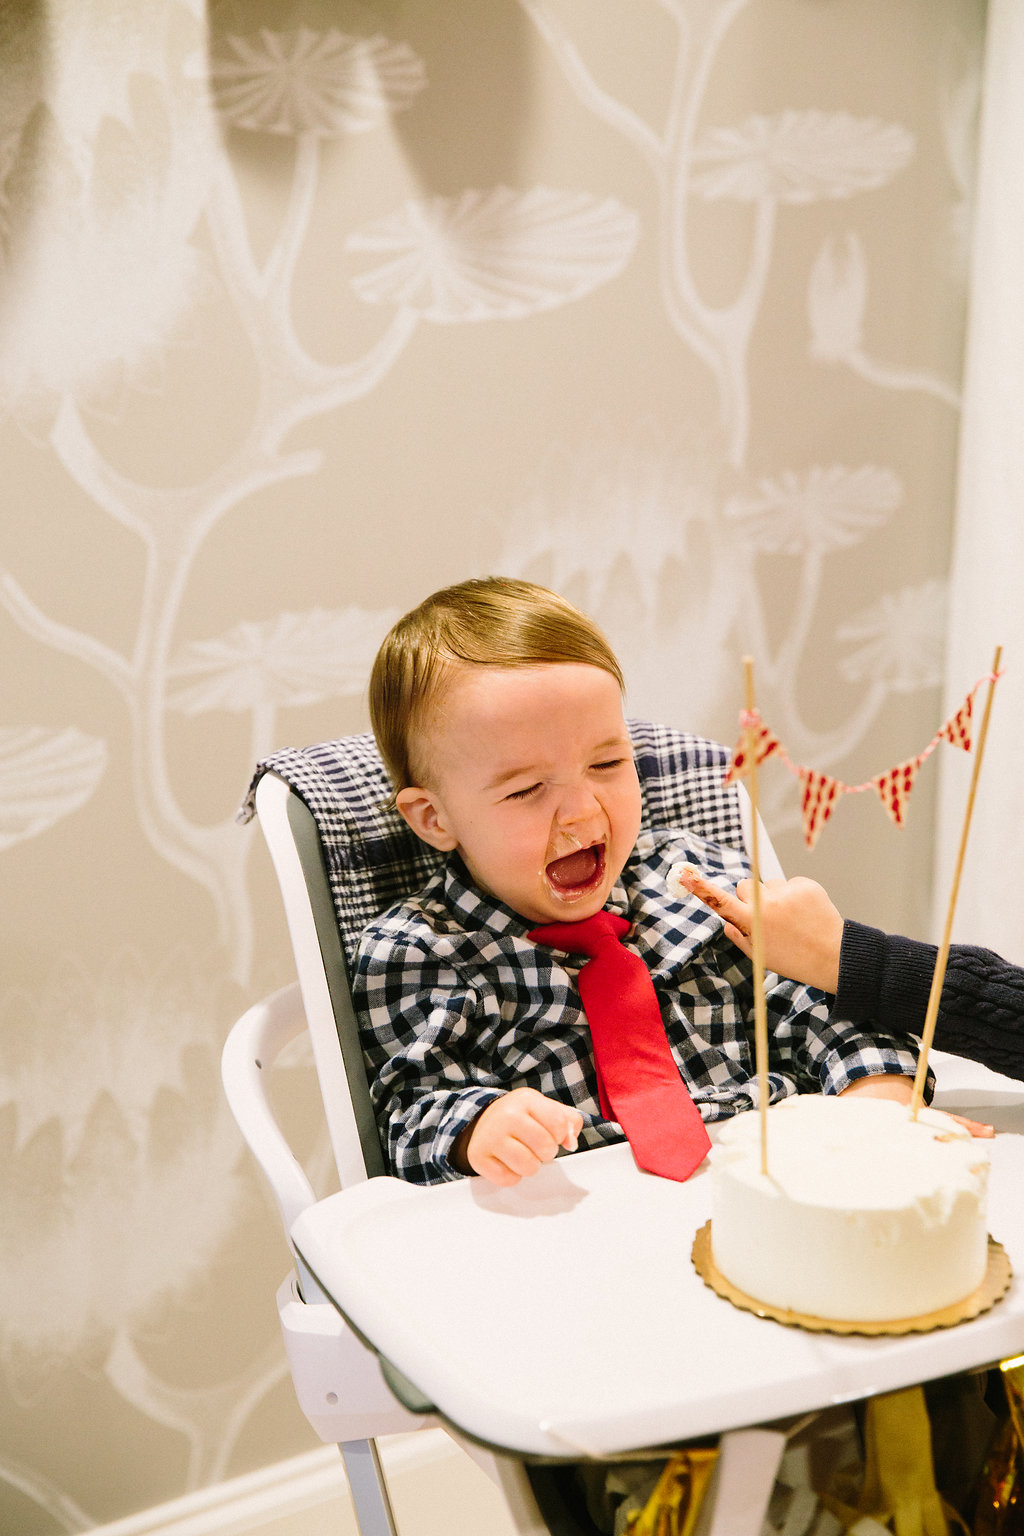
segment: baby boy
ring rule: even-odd
[[[510,1186],[566,1150],[622,1140],[621,1128],[602,1114],[590,1035],[576,982],[582,960],[535,943],[527,935],[539,925],[580,921],[607,909],[632,923],[628,942],[649,968],[675,1063],[705,1122],[725,1118],[757,1104],[751,966],[723,934],[722,921],[695,898],[671,898],[665,880],[671,865],[686,861],[708,877],[733,886],[749,872],[741,855],[676,826],[641,830],[642,805],[618,662],[596,624],[556,594],[528,583],[496,578],[463,583],[434,594],[394,626],[376,658],[370,685],[371,719],[402,817],[421,839],[447,856],[422,891],[372,921],[360,940],[353,985],[378,1122],[393,1172],[429,1184],[472,1172]],[[768,977],[771,1099],[801,1092],[872,1093],[910,1101],[917,1042],[831,1021],[822,994],[798,983]]]

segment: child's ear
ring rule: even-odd
[[[450,851],[458,847],[458,839],[446,829],[443,810],[430,791],[420,787],[407,787],[398,792],[395,803],[400,814],[416,835],[430,845],[442,851]]]

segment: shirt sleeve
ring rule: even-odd
[[[920,1042],[908,1033],[886,1033],[863,1029],[829,1009],[827,996],[816,989],[790,981],[782,981],[769,975],[766,979],[766,1002],[772,1067],[796,1078],[800,1091],[819,1091],[826,1094],[839,1094],[857,1080],[870,1076],[889,1075],[913,1078],[916,1074]],[[930,1070],[923,1095],[930,1102],[936,1084]]]
[[[471,1062],[473,1023],[479,1004],[476,989],[466,984],[456,968],[422,938],[401,938],[386,929],[367,931],[362,940],[353,981],[353,999],[361,1019],[363,1050],[370,1072],[371,1101],[391,1172],[412,1182],[434,1184],[462,1176],[450,1159],[457,1138],[503,1090],[494,1077]]]
[[[988,950],[966,945],[951,945],[936,1024],[935,1045],[940,1049],[971,1058],[1005,1074],[1024,1080],[1024,970]],[[832,1013],[859,1023],[876,1022],[883,1029],[918,1032],[923,1028],[937,953],[936,947],[847,920],[844,924],[838,985]]]

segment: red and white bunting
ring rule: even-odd
[[[807,848],[812,850],[822,829],[831,815],[838,797],[845,791],[846,786],[836,779],[826,774],[802,766],[797,769],[803,789],[802,802],[802,816],[804,837]]]
[[[902,827],[904,823],[904,807],[912,789],[916,774],[923,758],[920,756],[909,760],[875,777],[872,781],[887,812],[898,827]]]
[[[751,758],[749,738],[750,729],[744,730],[733,752],[728,770],[725,776],[725,783],[731,783],[749,774],[752,765],[758,766],[780,747],[780,741],[764,724],[758,712],[754,711],[744,723],[754,731],[753,753]]]
[[[971,752],[972,742],[971,732],[972,728],[973,691],[967,697],[960,709],[945,724],[938,735],[967,752]]]
[[[743,732],[734,750],[724,778],[727,784],[741,779],[773,754],[800,779],[802,787],[802,818],[805,843],[811,850],[841,795],[875,790],[894,823],[899,827],[904,826],[906,805],[919,768],[943,740],[970,753],[972,749],[974,695],[983,682],[995,683],[1002,674],[996,671],[975,684],[958,709],[942,726],[922,752],[861,784],[849,785],[825,773],[796,764],[789,756],[783,743],[764,723],[757,708],[745,709],[739,717]]]

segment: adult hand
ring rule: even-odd
[[[785,880],[773,880],[762,883],[760,893],[764,961],[766,968],[784,977],[800,981],[834,994],[837,987],[844,919],[819,883],[800,876]],[[721,916],[726,934],[748,957],[752,957],[753,896],[751,880],[741,880],[734,892],[713,883],[691,866],[683,866],[676,871],[679,884]]]

